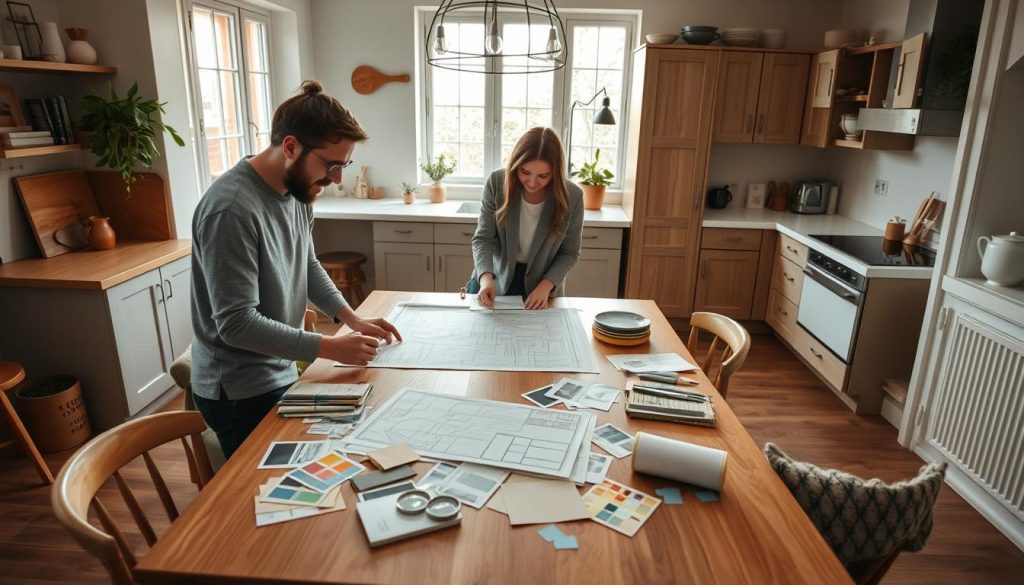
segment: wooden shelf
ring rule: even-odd
[[[0,71],[28,72],[39,73],[72,73],[113,75],[117,73],[116,67],[96,65],[87,65],[28,60],[0,59]]]
[[[55,154],[74,152],[82,150],[84,146],[80,144],[68,144],[66,145],[48,145],[42,146],[17,148],[6,150],[0,150],[0,159],[8,159]]]
[[[850,95],[836,96],[835,99],[836,102],[859,102],[866,103],[868,100],[868,94],[860,94],[858,95]]]
[[[862,140],[833,139],[833,145],[841,147],[857,149],[864,149],[864,144]]]
[[[846,50],[846,55],[853,55],[874,53],[876,52],[894,49],[902,45],[902,41],[897,42],[881,43],[873,45],[850,48]]]

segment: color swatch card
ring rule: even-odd
[[[661,503],[659,499],[609,479],[605,479],[601,484],[595,485],[582,497],[591,519],[630,537],[634,536]]]
[[[337,487],[324,496],[323,505],[331,507],[318,507],[300,506],[265,502],[261,499],[276,487],[276,479],[269,482],[259,487],[260,495],[255,496],[254,504],[257,527],[318,515],[343,510],[347,507],[341,493],[341,488]]]
[[[332,451],[316,460],[291,471],[285,477],[295,480],[319,492],[326,492],[364,470],[364,466],[350,459],[338,451]]]
[[[326,502],[326,493],[313,490],[291,478],[285,476],[278,479],[271,489],[260,496],[262,502],[302,506],[323,507],[332,506],[333,502]]]

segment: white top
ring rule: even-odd
[[[425,200],[417,199],[413,204],[405,205],[400,198],[387,198],[376,200],[322,196],[314,204],[314,216],[319,219],[426,222],[476,225],[480,211],[480,200],[461,200],[449,199],[442,203],[435,204]],[[584,210],[584,226],[599,228],[630,228],[630,219],[620,205],[605,204],[600,211]]]
[[[542,210],[544,205],[544,201],[537,203],[530,203],[523,197],[521,201],[523,205],[519,217],[519,233],[518,248],[515,260],[519,263],[526,263],[529,258],[529,253],[532,246]]]

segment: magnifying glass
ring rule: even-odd
[[[396,508],[401,513],[409,515],[424,513],[433,520],[442,521],[451,519],[457,516],[461,509],[461,502],[452,496],[442,495],[434,495],[429,491],[418,489],[413,489],[403,493],[396,499]]]

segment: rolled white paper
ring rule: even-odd
[[[640,472],[667,478],[721,492],[727,460],[727,452],[720,450],[680,441],[638,431],[635,440],[633,458],[633,470]]]

